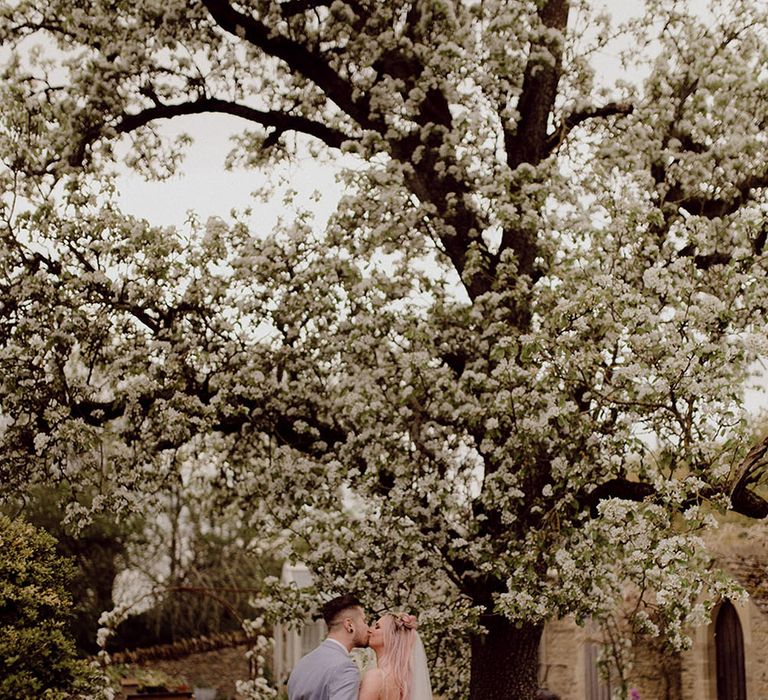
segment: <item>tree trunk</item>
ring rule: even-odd
[[[539,645],[544,625],[525,624],[519,628],[501,616],[494,615],[486,617],[483,624],[487,630],[487,634],[473,638],[471,642],[471,659],[470,700],[534,700],[538,686],[538,671]]]

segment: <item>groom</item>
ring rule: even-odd
[[[362,605],[356,597],[348,594],[331,599],[325,604],[322,611],[328,630],[327,638],[314,650],[298,661],[288,680],[288,700],[357,700],[360,686],[360,674],[357,667],[350,657],[349,652],[355,647],[367,647],[370,633]]]

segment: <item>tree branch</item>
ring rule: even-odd
[[[225,435],[239,434],[245,427],[273,436],[280,445],[285,445],[314,458],[323,458],[326,452],[317,448],[317,443],[321,441],[330,446],[347,440],[347,432],[337,425],[320,420],[316,415],[310,415],[306,408],[289,416],[280,411],[274,412],[267,406],[246,398],[233,396],[222,403],[226,407],[239,406],[245,410],[220,416],[215,419],[211,429]],[[109,401],[82,400],[69,404],[70,415],[92,426],[99,427],[122,416],[128,408],[128,398],[118,398]],[[142,415],[146,416],[157,402],[170,399],[178,393],[178,386],[165,387],[130,400],[141,408]],[[212,392],[203,384],[187,376],[185,391],[187,395],[197,397],[205,406],[211,406],[218,392]],[[155,446],[156,450],[174,449],[180,446],[179,441],[163,436]],[[317,431],[317,435],[296,431],[296,422],[304,422]]]
[[[513,170],[523,163],[537,164],[549,154],[547,148],[547,131],[555,100],[561,69],[563,44],[542,40],[531,45],[523,79],[522,91],[516,106],[520,116],[514,131],[508,127],[503,130],[507,164]],[[502,232],[501,243],[496,257],[497,261],[505,251],[510,249],[514,252],[518,265],[518,274],[535,280],[535,261],[538,254],[535,230],[509,227]],[[570,3],[566,0],[548,0],[538,12],[543,30],[558,30],[564,36],[566,30]],[[527,325],[530,315],[522,308],[515,311],[512,322],[521,327]]]
[[[734,472],[725,488],[725,493],[730,496],[733,511],[751,518],[761,519],[768,517],[768,501],[747,487],[765,483],[768,472],[768,436],[752,448]],[[652,485],[641,482],[636,482],[623,478],[615,478],[601,484],[580,501],[595,515],[600,500],[615,498],[639,502],[655,495],[656,491]],[[713,497],[722,491],[710,489],[700,494],[702,498]],[[693,503],[685,503],[685,508]]]
[[[679,127],[675,127],[670,130],[669,135],[670,139],[675,139],[679,141],[684,151],[699,154],[704,153],[709,149],[706,145],[700,142],[694,140],[690,132],[682,131]]]
[[[581,501],[584,506],[588,507],[593,514],[596,513],[598,503],[602,500],[612,498],[616,498],[638,502],[642,501],[656,493],[655,489],[652,485],[641,482],[634,482],[624,478],[617,477],[609,480],[599,485]]]
[[[161,319],[152,316],[147,309],[137,304],[125,301],[121,296],[116,298],[115,291],[108,284],[91,280],[89,286],[100,295],[105,302],[111,304],[114,308],[128,313],[154,333],[158,332],[161,326]],[[60,262],[46,256],[38,251],[30,251],[33,260],[25,260],[26,266],[34,265],[38,266],[42,265],[50,272],[58,276],[62,275],[62,267]],[[83,254],[72,246],[68,247],[83,266],[85,272],[92,273],[97,272],[96,268],[87,260]]]
[[[531,45],[529,58],[525,70],[522,89],[516,110],[521,114],[515,133],[505,129],[505,141],[507,161],[510,168],[514,170],[518,165],[525,163],[538,164],[546,155],[547,129],[555,98],[560,75],[563,45],[551,46],[549,42],[539,42]],[[566,30],[570,3],[566,0],[548,0],[538,13],[543,29],[557,29],[564,34]],[[549,53],[554,65],[541,58],[544,52]]]
[[[472,300],[491,289],[493,259],[480,235],[485,225],[464,197],[468,190],[466,184],[455,171],[456,159],[444,151],[445,136],[450,133],[453,121],[448,101],[439,87],[434,86],[427,89],[413,120],[422,127],[424,135],[409,134],[391,142],[391,154],[401,162],[410,164],[413,173],[406,173],[406,181],[410,190],[422,201],[434,204],[449,232],[439,236],[443,249],[461,278],[466,267],[469,247],[473,242],[483,260],[482,269],[470,280],[463,280],[469,296]],[[379,76],[389,76],[401,82],[403,95],[416,86],[424,68],[421,58],[412,53],[405,55],[401,51],[389,50],[381,53],[373,65]],[[418,24],[418,3],[414,3],[409,12],[408,19],[409,26]],[[417,160],[412,157],[418,148],[422,156]],[[419,39],[412,36],[414,43]]]
[[[671,204],[692,214],[709,218],[718,218],[734,213],[744,204],[752,198],[752,190],[768,187],[768,167],[761,172],[746,176],[740,183],[735,183],[735,192],[730,196],[712,197],[701,194],[692,195],[678,184],[670,186],[664,198],[663,204]],[[675,95],[677,102],[675,112],[664,137],[663,142],[667,147],[672,139],[678,140],[685,151],[701,154],[707,151],[708,147],[704,144],[694,141],[689,132],[681,130],[680,123],[684,115],[684,107],[686,102],[699,86],[699,78],[686,77],[679,85]],[[651,171],[655,181],[659,184],[666,182],[667,168],[663,162],[655,162]],[[735,37],[729,37],[722,45],[723,47]]]
[[[282,60],[291,68],[316,84],[325,94],[332,101],[363,128],[377,130],[383,129],[384,125],[372,119],[367,97],[353,95],[353,87],[333,70],[320,54],[309,50],[304,46],[277,33],[252,16],[244,14],[235,9],[226,0],[202,0],[214,20],[223,30],[237,37],[243,38],[266,53]]]
[[[327,7],[330,3],[326,0],[288,0],[278,4],[282,16],[288,18],[293,17],[308,11],[316,9],[320,7]]]
[[[765,481],[768,471],[768,436],[753,446],[729,480],[732,506],[735,511],[753,518],[763,518],[768,517],[768,502],[747,488],[751,485],[757,485]]]
[[[716,265],[726,265],[731,261],[731,257],[728,253],[715,252],[707,254],[696,254],[694,246],[688,245],[679,251],[678,255],[681,257],[687,257],[692,258],[697,269],[704,270],[708,270]]]
[[[283,17],[289,18],[323,7],[327,7],[333,3],[328,0],[286,0],[278,5]],[[349,6],[358,16],[365,16],[365,8],[356,0],[345,0],[345,4]]]
[[[118,132],[127,133],[158,119],[168,119],[178,116],[213,112],[231,114],[275,130],[273,140],[288,131],[294,131],[313,136],[333,148],[339,148],[343,142],[352,138],[324,124],[305,117],[274,110],[268,111],[258,110],[241,104],[213,98],[202,98],[189,102],[174,104],[162,104],[147,108],[135,114],[123,115],[116,127]]]
[[[734,213],[743,205],[752,199],[754,190],[768,187],[768,167],[762,172],[745,177],[740,183],[735,184],[736,192],[730,197],[718,197],[694,196],[688,195],[678,186],[671,187],[665,198],[665,202],[674,204],[693,215],[698,215],[707,218],[718,218]]]
[[[547,138],[545,149],[546,153],[550,154],[560,146],[566,138],[572,129],[585,121],[595,118],[602,118],[610,116],[631,114],[634,110],[634,105],[628,103],[612,102],[600,107],[582,110],[568,114],[557,126],[554,131]]]
[[[664,148],[668,148],[671,138],[678,138],[679,129],[678,125],[683,116],[685,104],[688,99],[696,89],[699,83],[698,79],[693,79],[687,76],[678,84],[675,94],[676,104],[674,114],[662,138]],[[657,185],[662,185],[666,183],[667,171],[667,163],[661,158],[657,158],[651,165],[651,174]],[[664,215],[666,225],[668,222],[668,216]],[[664,227],[656,227],[660,229]]]
[[[732,509],[736,512],[751,518],[760,519],[768,517],[768,501],[748,489],[741,489],[731,495],[731,501]]]

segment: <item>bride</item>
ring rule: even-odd
[[[417,631],[417,620],[415,616],[403,613],[386,613],[372,626],[368,646],[373,649],[377,658],[377,668],[367,671],[363,677],[358,700],[432,700],[432,695],[426,658],[423,645]]]

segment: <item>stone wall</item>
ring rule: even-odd
[[[682,679],[681,675],[682,665],[682,660],[679,654],[663,653],[657,640],[649,640],[635,645],[633,663],[630,675],[631,686],[637,689],[642,700],[683,700]]]
[[[585,630],[577,626],[571,618],[552,621],[546,625],[541,644],[540,653],[539,685],[557,693],[562,700],[584,700],[584,673],[580,672],[583,667],[583,651],[586,634]]]
[[[750,605],[752,622],[751,627],[751,642],[752,648],[748,654],[748,661],[751,667],[748,674],[749,687],[754,698],[768,698],[768,618],[756,610],[755,605]]]
[[[595,665],[597,647],[603,645],[597,625],[578,626],[571,618],[549,622],[546,626],[540,654],[540,685],[556,693],[563,700],[590,700],[594,697],[602,698],[608,697],[610,683],[600,676]],[[649,641],[636,646],[632,668],[629,676],[630,686],[639,690],[641,700],[688,700],[682,696],[681,673],[682,663],[679,655],[662,655],[656,643]],[[602,686],[594,688],[595,696],[590,689],[594,686]],[[693,696],[690,700],[701,700]]]

